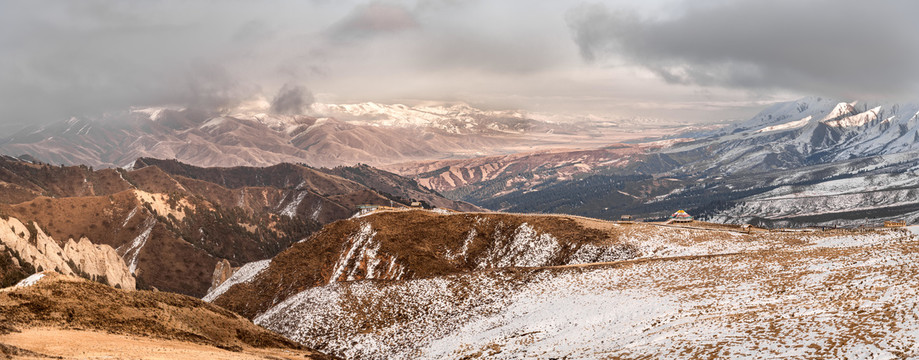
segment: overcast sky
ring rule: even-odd
[[[132,106],[193,106],[223,108],[254,97],[279,98],[278,112],[297,111],[310,101],[337,103],[370,101],[414,104],[423,102],[462,101],[481,107],[617,117],[654,117],[676,122],[711,122],[750,116],[765,104],[812,94],[847,99],[872,98],[919,100],[915,94],[919,84],[919,1],[791,0],[676,0],[587,2],[527,0],[285,1],[168,1],[81,1],[5,0],[0,3],[0,124],[26,124],[125,109]]]

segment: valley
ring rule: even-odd
[[[362,182],[362,174],[370,174],[379,190],[309,167],[287,164],[264,168],[200,168],[176,162],[142,158],[137,160],[133,169],[93,169],[85,166],[63,167],[3,157],[0,161],[0,181],[5,189],[0,207],[0,218],[6,225],[3,230],[3,255],[39,271],[56,269],[65,274],[84,274],[88,278],[98,278],[128,288],[156,289],[201,297],[212,286],[219,267],[225,272],[249,262],[269,258],[330,222],[349,217],[363,204],[390,205],[417,201],[464,210],[479,210],[476,206],[447,199],[404,178],[368,168],[337,169]],[[106,254],[85,260],[87,250]],[[5,280],[7,286],[22,275]]]

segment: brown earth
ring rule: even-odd
[[[307,350],[260,348],[249,347],[234,351],[190,342],[135,336],[119,335],[102,332],[85,330],[71,330],[52,328],[35,328],[0,336],[0,359],[4,359],[4,342],[7,350],[5,358],[26,359],[148,359],[210,359],[233,360],[264,359],[268,360],[319,359],[332,359],[316,352]]]
[[[78,278],[49,273],[36,284],[28,287],[7,288],[0,290],[0,333],[0,341],[10,345],[5,346],[7,355],[14,355],[21,349],[26,357],[31,354],[62,355],[68,358],[94,357],[100,349],[104,352],[117,350],[119,342],[125,341],[126,349],[146,342],[148,348],[165,346],[177,351],[184,346],[218,353],[220,349],[237,352],[255,349],[280,349],[312,358],[324,358],[295,343],[260,327],[232,312],[187,296],[162,292],[120,290]],[[81,345],[80,339],[101,339],[109,344],[100,347]],[[54,334],[70,334],[77,338],[57,338],[58,342],[52,341]],[[81,350],[92,353],[78,355]],[[77,345],[69,348],[66,343]]]

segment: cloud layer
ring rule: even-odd
[[[0,3],[0,132],[19,126],[126,109],[135,106],[181,106],[220,110],[257,97],[274,100],[277,112],[298,112],[311,102],[388,102],[465,101],[479,107],[631,117],[660,117],[677,121],[712,121],[751,114],[765,101],[812,93],[828,96],[913,96],[919,77],[919,52],[915,2],[890,0],[867,2],[849,0],[769,1],[609,0],[585,5],[551,0],[315,0],[217,1],[11,0]]]
[[[549,1],[511,1],[504,4],[483,1],[403,0],[384,1],[270,0],[264,2],[167,0],[136,2],[105,0],[72,1],[58,0],[41,1],[13,0],[0,3],[0,124],[35,123],[121,110],[134,106],[188,106],[221,110],[258,95],[271,99],[283,85],[313,89],[325,101],[369,101],[478,100],[472,96],[510,81],[518,74],[534,74],[578,59],[561,15],[565,10]],[[516,89],[505,89],[496,99],[517,96]],[[532,7],[530,17],[519,17],[518,10]],[[551,17],[553,25],[544,24]]]
[[[919,86],[919,22],[915,22],[915,14],[919,13],[919,3],[906,1],[810,0],[806,1],[788,0],[766,1],[741,0],[737,1],[687,2],[680,12],[662,17],[654,17],[598,4],[580,6],[568,12],[568,21],[583,58],[593,62],[611,58],[647,68],[670,83],[757,89],[786,89],[839,96],[900,96],[914,94]]]

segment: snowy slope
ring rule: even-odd
[[[743,252],[735,254],[673,258],[585,266],[487,271],[426,279],[387,282],[369,281],[335,283],[302,291],[257,317],[254,322],[304,343],[344,357],[357,359],[564,358],[628,358],[773,357],[896,358],[919,356],[919,318],[914,313],[919,285],[919,243],[908,232],[895,231],[886,233],[781,235],[785,241],[783,250]]]
[[[688,143],[678,144],[661,152],[681,156],[689,154],[697,159],[684,164],[681,170],[688,173],[700,171],[725,174],[766,171],[774,169],[785,169],[871,156],[894,154],[919,150],[919,103],[881,103],[843,102],[817,97],[809,97],[796,101],[776,104],[764,110],[752,119],[710,134],[707,138]]]

